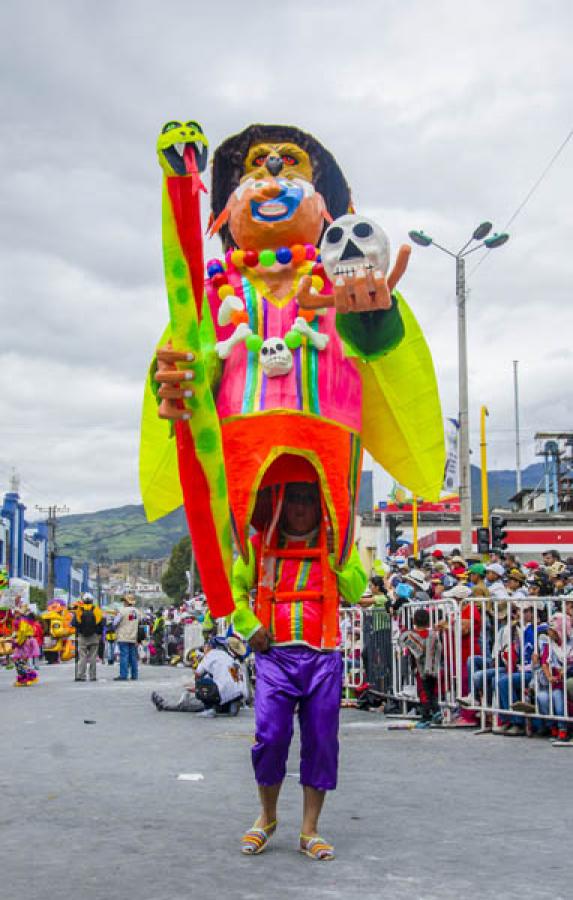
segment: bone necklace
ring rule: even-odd
[[[292,356],[289,352],[300,347],[304,338],[319,351],[324,350],[328,343],[329,336],[314,330],[310,324],[322,310],[300,310],[294,322],[282,339],[274,336],[265,340],[253,333],[249,323],[249,319],[242,300],[235,295],[227,295],[223,300],[218,312],[218,324],[224,326],[232,323],[236,325],[235,330],[228,339],[215,343],[215,350],[220,359],[227,359],[235,346],[244,342],[249,352],[259,352],[261,364],[265,363],[265,357],[275,356],[277,350],[291,356],[291,363],[286,372],[266,372],[271,375],[287,374],[292,366]],[[285,345],[277,347],[277,342]]]
[[[265,340],[253,333],[249,323],[249,317],[242,300],[235,294],[222,261],[214,258],[207,263],[207,274],[221,301],[217,317],[220,326],[235,325],[235,330],[229,338],[215,343],[215,350],[220,359],[227,359],[236,345],[244,342],[249,352],[259,353],[260,364],[269,378],[287,374],[293,366],[292,350],[300,347],[304,339],[318,350],[324,350],[329,340],[329,336],[316,331],[309,325],[316,318],[317,310],[300,310],[291,329],[282,338],[274,336]],[[289,248],[283,247],[273,250],[228,250],[225,256],[226,270],[251,269],[248,276],[258,290],[274,303],[284,306],[296,296],[301,278],[305,275],[311,275],[313,293],[320,294],[325,288],[326,277],[317,248],[311,244],[296,244]],[[293,287],[281,300],[274,298],[264,281],[254,270],[259,265],[269,268],[277,262],[283,265],[297,265]]]

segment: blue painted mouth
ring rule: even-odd
[[[279,179],[278,182],[281,188],[281,192],[274,198],[260,202],[250,200],[252,218],[256,221],[267,222],[288,220],[292,216],[299,206],[303,197],[303,192],[302,188],[292,182],[285,179]]]

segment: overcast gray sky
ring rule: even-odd
[[[571,44],[573,5],[567,0],[487,0],[469,5],[449,0],[297,0],[206,3],[134,0],[4,0],[0,7],[1,127],[0,156],[0,292],[2,335],[0,489],[7,489],[11,466],[18,467],[27,504],[67,503],[74,513],[139,501],[137,470],[138,433],[142,388],[149,359],[168,316],[162,277],[160,218],[161,174],[155,158],[155,138],[163,122],[176,116],[201,120],[213,146],[253,121],[294,123],[314,133],[335,153],[352,187],[357,209],[381,222],[396,248],[417,227],[456,250],[481,220],[489,219],[502,229],[573,126]],[[472,449],[479,462],[479,405],[489,405],[490,468],[514,466],[512,359],[520,359],[523,464],[534,461],[533,431],[573,427],[571,364],[573,256],[570,248],[573,147],[572,140],[511,228],[511,242],[491,254],[469,279],[468,315]],[[457,415],[457,343],[454,263],[436,250],[415,248],[402,288],[423,326],[434,355],[445,415]]]

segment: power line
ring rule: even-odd
[[[505,224],[502,231],[506,231],[515,220],[524,208],[545,178],[573,136],[573,129],[571,129],[567,136],[555,152],[542,172],[530,189],[515,211]],[[488,257],[492,250],[488,250],[477,263],[468,275],[473,275],[476,271]]]

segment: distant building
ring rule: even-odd
[[[46,522],[29,523],[25,517],[26,508],[19,496],[17,478],[13,476],[11,486],[11,490],[5,494],[0,509],[0,565],[7,569],[10,578],[20,578],[37,588],[46,589],[48,581],[48,534]],[[82,592],[94,589],[90,582],[87,564],[74,564],[72,557],[55,555],[54,565],[55,588],[58,595],[69,602],[79,598]]]

